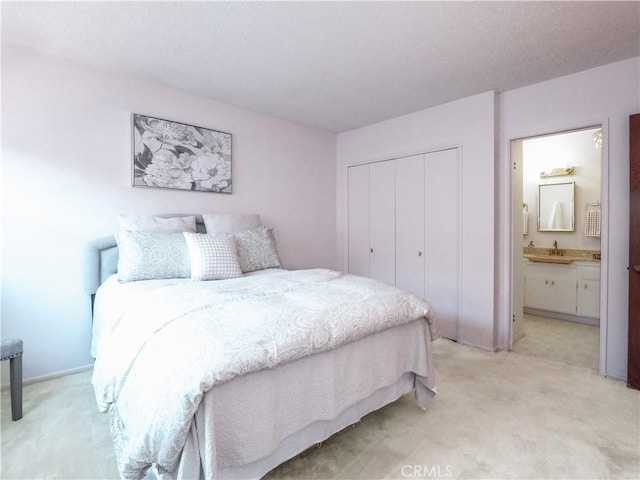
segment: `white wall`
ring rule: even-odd
[[[492,91],[337,135],[337,170],[339,262],[347,271],[347,166],[377,160],[395,158],[412,154],[430,151],[443,147],[460,146],[462,153],[462,244],[461,253],[462,303],[459,336],[459,342],[491,350],[495,348],[494,330],[494,176],[494,106],[495,96]]]
[[[2,49],[2,334],[20,336],[25,340],[25,378],[31,378],[88,364],[90,331],[89,303],[82,291],[82,251],[87,240],[113,232],[119,212],[259,212],[266,223],[275,227],[280,254],[286,267],[346,267],[346,170],[349,165],[432,150],[448,146],[461,146],[463,155],[463,324],[460,341],[485,348],[508,348],[510,310],[511,240],[510,140],[602,124],[604,128],[602,274],[605,278],[602,302],[607,319],[605,335],[608,349],[604,373],[626,379],[628,255],[628,115],[640,111],[640,60],[636,58],[500,94],[497,98],[492,91],[339,135],[335,135],[129,78],[104,72],[4,45]],[[230,195],[131,188],[131,112],[158,116],[233,133],[234,194]],[[497,125],[500,156],[494,163],[494,141]]]
[[[603,124],[604,130],[603,157],[603,205],[602,268],[603,288],[601,302],[604,312],[601,321],[607,348],[607,356],[604,360],[603,373],[616,378],[626,379],[628,303],[629,168],[628,116],[640,110],[640,58],[634,58],[500,94],[498,98],[498,113],[500,148],[498,171],[499,205],[498,220],[497,292],[499,300],[497,307],[499,346],[507,349],[509,340],[511,248],[510,178],[512,174],[512,165],[509,153],[509,142],[515,139]]]
[[[523,202],[529,206],[529,226],[528,235],[523,238],[523,247],[533,242],[535,246],[552,248],[555,239],[561,249],[575,249],[600,250],[600,237],[585,237],[584,230],[587,203],[601,200],[601,147],[597,147],[591,139],[595,129],[580,131],[523,140]],[[539,232],[537,228],[538,202],[538,186],[542,184],[555,184],[575,181],[574,219],[575,230],[571,232]],[[540,178],[540,172],[564,167],[575,167],[574,174],[570,176]]]
[[[2,254],[2,334],[24,338],[24,377],[32,378],[89,364],[90,328],[89,298],[82,291],[82,255],[85,242],[114,232],[119,212],[157,213],[162,212],[259,212],[265,224],[273,226],[282,260],[287,268],[319,267],[336,268],[336,194],[335,135],[140,81],[4,45],[2,51]],[[131,187],[131,112],[140,113],[233,133],[233,195]]]

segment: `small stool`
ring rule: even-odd
[[[0,360],[10,360],[10,382],[11,398],[12,420],[15,421],[22,418],[22,365],[23,343],[22,339],[1,337],[0,352]]]

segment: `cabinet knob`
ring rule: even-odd
[[[370,253],[373,253],[374,251],[372,247],[370,250]]]
[[[555,283],[552,279],[551,284],[552,285],[556,284]]]
[[[586,282],[584,285],[584,289],[587,289],[587,285]]]
[[[545,280],[545,285],[548,285],[549,283],[549,281],[547,280]]]
[[[418,253],[418,256],[422,256],[422,252],[420,250]]]

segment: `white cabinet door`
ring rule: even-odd
[[[543,273],[530,271],[529,266],[527,266],[525,276],[525,294],[524,303],[525,307],[545,310],[549,310],[547,301],[548,285],[549,285],[548,276],[544,275]]]
[[[354,275],[369,276],[370,270],[369,266],[370,256],[369,235],[370,231],[369,222],[369,165],[362,165],[348,168],[348,271]]]
[[[567,265],[537,264],[528,264],[525,269],[525,306],[530,308],[576,315],[576,270],[573,266]]]
[[[579,275],[577,294],[577,315],[593,318],[600,318],[600,265],[595,266],[578,266],[578,277]]]
[[[391,160],[370,164],[370,208],[369,212],[370,224],[370,277],[395,286],[395,161]]]
[[[583,279],[578,282],[577,303],[577,315],[593,318],[600,318],[600,280]]]
[[[425,291],[424,298],[431,303],[435,311],[438,331],[443,337],[457,340],[460,296],[459,261],[461,227],[460,220],[460,209],[459,162],[457,148],[425,154]]]
[[[425,281],[424,226],[425,222],[424,155],[419,155],[400,159],[396,161],[396,253],[396,286],[420,297],[424,297]]]
[[[558,274],[549,279],[550,288],[548,292],[548,303],[552,311],[576,315],[576,281],[575,272],[568,269],[565,271],[561,271],[559,276]]]

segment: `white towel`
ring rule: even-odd
[[[550,229],[563,229],[563,223],[562,208],[560,202],[554,202],[549,220],[548,227]]]
[[[527,236],[528,234],[528,212],[525,208],[523,211],[523,236]]]
[[[590,209],[586,211],[585,224],[585,228],[584,232],[585,236],[592,237],[601,237],[601,210]]]

